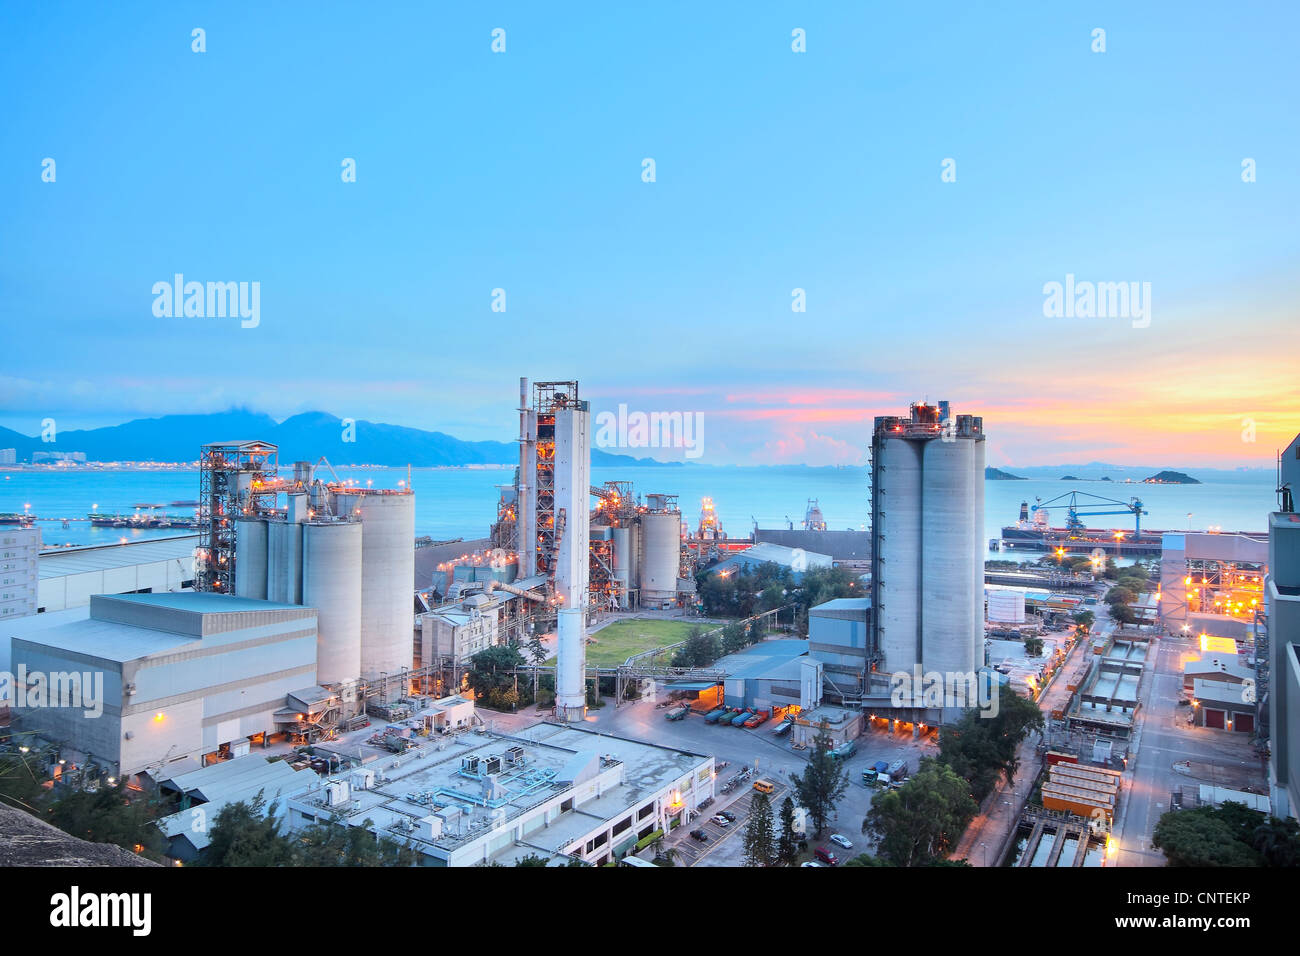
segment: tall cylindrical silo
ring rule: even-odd
[[[268,526],[264,519],[239,519],[236,523],[236,545],[235,596],[267,600]]]
[[[661,606],[675,602],[680,558],[680,513],[676,511],[648,512],[641,516],[641,547],[640,578],[641,602],[643,607]]]
[[[901,437],[882,437],[875,457],[876,485],[879,512],[875,515],[878,558],[876,576],[879,649],[883,657],[882,670],[891,673],[902,671],[910,674],[920,659],[920,588],[922,563],[921,532],[923,506],[921,484],[923,443]]]
[[[338,494],[335,505],[337,514],[360,516],[362,531],[361,580],[362,593],[361,675],[366,678],[395,674],[413,665],[415,551],[415,501],[413,493],[392,491]]]
[[[320,684],[344,682],[357,679],[361,672],[362,586],[363,540],[362,525],[354,522],[302,524],[303,605],[318,609],[317,680]]]
[[[977,556],[974,517],[976,509],[974,476],[975,442],[964,438],[947,439],[932,439],[924,443],[922,493],[922,577],[921,604],[922,666],[925,671],[946,674],[970,674],[974,669],[973,651],[977,619],[971,614],[978,598],[973,592]]]
[[[267,573],[267,600],[290,604],[302,604],[302,524],[287,522],[268,522]]]
[[[972,605],[970,612],[974,627],[972,657],[974,668],[979,669],[985,665],[983,616],[984,566],[985,544],[988,539],[984,529],[985,498],[986,442],[981,435],[971,442],[974,446],[974,461],[972,467],[972,508],[969,516],[971,528],[973,558],[971,595]],[[982,420],[979,426],[982,432]]]

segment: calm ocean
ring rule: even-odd
[[[787,518],[799,527],[809,498],[817,498],[830,529],[864,528],[868,518],[867,471],[860,467],[837,468],[704,466],[592,468],[592,483],[630,479],[637,493],[677,494],[684,518],[693,528],[698,521],[701,497],[711,496],[726,533],[746,537],[756,521],[763,528],[783,528]],[[1143,519],[1144,528],[1179,530],[1219,526],[1223,531],[1265,531],[1267,513],[1277,507],[1272,481],[1261,475],[1240,480],[1194,485],[1156,485],[1048,480],[986,481],[985,539],[997,536],[1001,527],[1016,520],[1021,500],[1049,499],[1074,489],[1114,499],[1141,498],[1150,514]],[[198,498],[198,472],[110,471],[41,472],[13,471],[0,476],[0,512],[21,512],[26,504],[41,518],[84,518],[90,511],[131,514],[136,503],[164,503]],[[423,469],[411,471],[417,499],[416,532],[436,539],[483,537],[494,517],[499,485],[510,483],[512,469]],[[174,535],[176,531],[131,531],[91,527],[87,522],[74,522],[65,530],[58,521],[40,523],[46,546],[114,543],[124,537],[134,540]],[[390,489],[406,478],[405,468],[337,468],[339,477]],[[1087,518],[1089,525],[1132,529],[1132,516]],[[1064,524],[1064,509],[1052,513],[1052,525]]]

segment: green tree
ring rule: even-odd
[[[1130,604],[1135,600],[1137,595],[1127,587],[1118,584],[1110,589],[1105,596],[1105,601],[1113,608],[1120,605],[1126,605]]]
[[[74,790],[54,802],[47,818],[48,822],[70,834],[90,842],[114,844],[127,849],[142,848],[141,852],[157,856],[164,848],[165,842],[158,828],[151,825],[156,816],[156,805],[152,807],[146,799],[133,798],[125,786],[125,781],[120,781],[115,787],[102,786],[95,792]]]
[[[970,791],[969,784],[949,767],[932,758],[925,758],[916,773],[901,788],[878,793],[862,827],[864,833],[872,834],[877,842],[878,855],[889,864],[908,867],[926,865],[944,857],[979,808]]]
[[[815,830],[814,837],[819,840],[828,820],[833,816],[836,805],[847,789],[849,782],[848,774],[831,754],[835,742],[826,734],[827,726],[823,724],[813,742],[813,750],[804,772],[793,776],[792,781],[799,798],[800,805],[806,808]]]
[[[860,854],[847,860],[844,865],[847,867],[888,867],[892,865],[879,857],[868,854]]]
[[[941,729],[939,741],[939,759],[967,781],[976,800],[981,801],[993,790],[999,776],[1004,774],[1009,783],[1013,782],[1019,766],[1019,747],[1030,731],[1043,728],[1043,715],[1035,702],[1018,694],[1007,685],[1000,685],[997,713],[991,717],[976,709],[967,710],[959,720]]]
[[[208,848],[202,860],[202,865],[217,867],[291,867],[295,861],[295,848],[292,841],[280,832],[280,822],[275,814],[276,806],[273,802],[268,808],[260,790],[251,801],[237,801],[222,808],[211,823]]]
[[[292,838],[295,866],[408,867],[416,865],[420,857],[415,850],[386,836],[376,837],[372,831],[373,821],[366,819],[360,827],[347,826],[337,819],[311,825]]]
[[[749,821],[743,839],[744,865],[752,867],[769,866],[777,857],[777,849],[771,804],[767,794],[755,792],[751,805]]]
[[[1027,656],[1032,657],[1039,657],[1043,654],[1044,643],[1043,638],[1031,635],[1024,638],[1024,644]]]
[[[1233,812],[1224,815],[1212,807],[1170,811],[1163,814],[1155,827],[1152,844],[1164,852],[1170,867],[1229,867],[1262,865],[1263,857],[1255,848],[1243,840],[1241,829],[1232,822]]]
[[[523,665],[524,661],[517,648],[509,645],[496,645],[479,652],[470,658],[467,680],[475,696],[490,700],[493,691],[503,691],[507,688],[513,688],[515,681],[515,669]]]
[[[672,665],[679,667],[707,667],[716,661],[722,654],[722,645],[716,634],[706,633],[701,627],[695,627],[690,633],[683,644],[675,653],[672,659]]]
[[[795,808],[793,800],[788,796],[782,802],[779,812],[780,830],[777,846],[777,858],[782,862],[788,864],[793,862],[798,854],[799,835],[795,831]]]

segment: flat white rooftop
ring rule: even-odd
[[[189,534],[183,536],[81,548],[63,549],[42,553],[39,558],[39,577],[43,579],[191,558],[199,540],[199,534]]]

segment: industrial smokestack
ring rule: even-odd
[[[516,489],[516,544],[518,556],[518,572],[521,578],[536,574],[537,534],[535,525],[534,488],[536,441],[536,418],[529,406],[528,378],[520,377],[520,439],[518,478]]]
[[[587,403],[578,401],[575,384],[573,400],[555,407],[555,461],[554,478],[557,549],[555,568],[555,592],[559,601],[557,617],[557,683],[556,714],[569,722],[585,717],[586,699],[585,676],[586,619],[589,570],[589,497],[590,491],[589,412]]]

